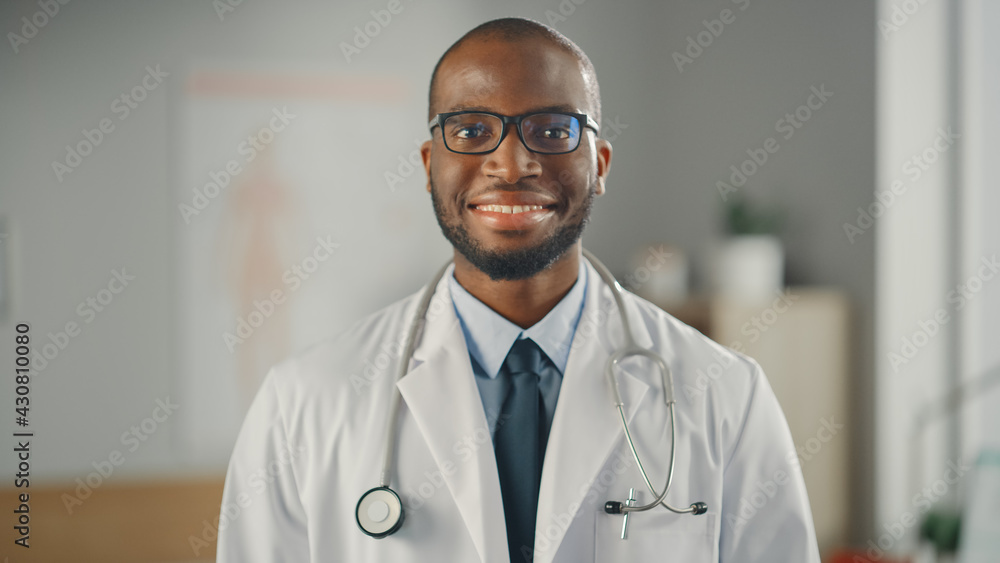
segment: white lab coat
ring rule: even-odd
[[[401,350],[422,290],[362,320],[339,337],[317,345],[271,369],[245,418],[228,468],[219,527],[218,562],[509,562],[500,487],[492,443],[461,328],[444,277],[436,288],[427,323],[403,380],[395,382]],[[709,505],[706,515],[676,515],[660,507],[630,516],[627,541],[620,539],[623,517],[605,514],[606,500],[624,501],[634,486],[642,503],[651,499],[629,451],[604,371],[607,358],[622,343],[622,325],[610,290],[588,262],[589,287],[561,388],[545,458],[537,512],[535,562],[579,563],[595,561],[758,562],[820,563],[810,509],[787,424],[761,368],[752,360],[716,344],[635,294],[624,292],[637,344],[655,349],[673,370],[677,400],[677,445],[674,481],[667,500],[679,508],[701,500]],[[655,370],[644,358],[624,361],[620,387],[641,460],[658,490],[665,479],[670,447],[669,419]],[[396,534],[376,540],[361,533],[353,515],[360,496],[379,482],[389,401],[398,388],[402,396],[397,457],[391,484],[403,499],[407,516]]]

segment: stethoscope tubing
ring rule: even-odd
[[[437,285],[453,261],[449,260],[437,272],[422,297],[412,322],[403,354],[401,358],[399,370],[396,381],[402,380],[408,370],[408,365],[415,347],[416,338],[422,331],[426,323],[426,315]],[[395,460],[398,417],[400,409],[401,394],[393,391],[389,412],[389,418],[384,441],[385,449],[379,483],[381,487],[388,487],[391,480],[391,473]]]
[[[626,439],[638,469],[649,490],[656,498],[649,504],[634,506],[619,503],[617,512],[622,514],[646,511],[661,504],[670,511],[680,514],[696,512],[702,508],[697,503],[685,509],[674,508],[665,501],[673,479],[676,455],[676,425],[674,392],[672,374],[662,357],[650,350],[637,346],[632,334],[628,310],[622,297],[622,289],[613,275],[594,255],[584,248],[582,252],[610,287],[622,320],[625,343],[624,347],[613,355],[607,365],[606,373],[610,382]],[[624,357],[642,355],[654,361],[660,370],[665,403],[669,411],[671,435],[670,461],[665,485],[661,493],[656,492],[641,461],[630,432],[617,378],[613,369]]]
[[[630,506],[615,502],[607,505],[616,505],[615,513],[641,512],[662,505],[670,511],[680,514],[686,513],[703,514],[707,508],[703,503],[695,503],[685,509],[676,509],[664,501],[673,480],[676,452],[676,425],[674,391],[671,371],[662,358],[651,351],[637,346],[632,333],[629,315],[622,296],[622,289],[613,275],[595,256],[583,247],[581,252],[595,268],[603,279],[611,288],[622,322],[625,345],[609,359],[606,371],[614,394],[615,406],[619,413],[627,442],[642,476],[648,488],[656,498],[646,505]],[[665,486],[659,494],[653,486],[641,461],[631,435],[614,367],[624,358],[633,355],[643,355],[654,361],[660,369],[665,402],[669,410],[671,434],[670,461]],[[405,376],[417,339],[426,325],[426,315],[437,286],[452,262],[448,260],[437,272],[424,293],[416,309],[400,363],[397,382]],[[389,488],[397,447],[399,413],[401,409],[401,393],[394,392],[390,401],[389,418],[385,433],[385,448],[379,480],[379,487]]]

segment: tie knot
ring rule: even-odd
[[[523,373],[540,374],[544,366],[545,355],[536,343],[530,338],[515,340],[508,354],[505,363],[512,375]]]

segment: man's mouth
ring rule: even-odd
[[[537,191],[521,190],[517,191],[495,190],[473,198],[466,204],[472,217],[487,228],[502,231],[521,231],[528,230],[555,216],[559,203],[552,195]]]
[[[511,214],[516,214],[533,211],[537,211],[545,209],[554,209],[554,205],[547,206],[539,205],[510,205],[488,204],[486,205],[474,205],[469,207],[478,210],[498,213]]]
[[[469,209],[473,217],[484,225],[495,230],[508,231],[521,231],[533,228],[539,224],[555,216],[557,205],[515,205],[485,204],[483,205],[470,205]]]

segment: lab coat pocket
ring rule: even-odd
[[[708,563],[717,561],[716,515],[711,512],[696,517],[688,514],[678,515],[658,507],[649,511],[634,513],[629,516],[627,539],[621,539],[623,516],[600,512],[596,514],[595,531],[595,562],[630,561],[648,561],[688,563]]]

